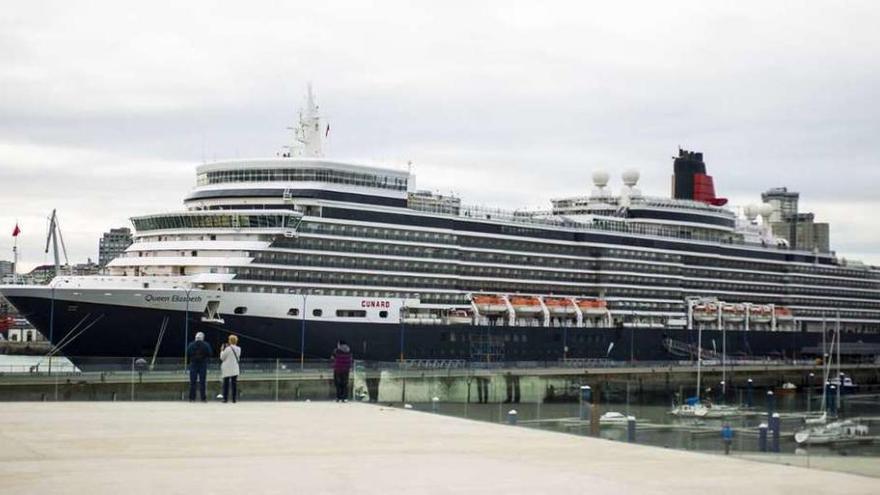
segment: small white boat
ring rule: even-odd
[[[823,412],[821,415],[817,416],[805,417],[804,420],[804,424],[807,426],[812,426],[823,425],[827,423],[827,413]]]
[[[732,417],[742,416],[745,412],[741,407],[737,406],[713,404],[705,407],[706,411],[702,417],[709,419],[729,418]]]
[[[694,398],[689,398],[684,404],[674,405],[669,413],[677,417],[697,417],[701,418],[707,416],[709,409]]]
[[[610,411],[601,415],[599,421],[601,425],[620,425],[628,423],[628,416],[619,412]]]
[[[854,422],[850,420],[843,420],[821,425],[813,426],[797,432],[795,435],[795,440],[798,444],[819,445],[823,445],[832,444],[838,442],[856,440],[867,437],[869,432],[868,427]]]

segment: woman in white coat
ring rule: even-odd
[[[223,381],[223,401],[225,404],[230,397],[234,404],[237,399],[237,379],[240,373],[240,366],[241,348],[237,346],[238,338],[234,335],[230,335],[228,339],[228,344],[224,344],[220,353],[221,367],[221,374]]]

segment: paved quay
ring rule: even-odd
[[[800,495],[818,493],[877,494],[878,481],[873,478],[629,444],[365,404],[324,402],[244,402],[240,404],[155,402],[115,403],[76,402],[54,403],[19,402],[0,405],[0,493],[120,494],[161,493],[382,493],[611,493],[615,494],[796,493]]]

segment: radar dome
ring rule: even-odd
[[[603,170],[598,170],[592,173],[592,177],[593,183],[596,187],[601,188],[605,187],[608,184],[610,177],[607,171]]]
[[[764,203],[760,205],[759,210],[759,214],[762,216],[767,217],[772,213],[774,209],[772,205],[768,203]]]
[[[629,187],[635,186],[638,182],[640,175],[638,171],[634,169],[629,169],[624,171],[622,175],[622,179],[625,185]]]
[[[761,207],[755,204],[750,204],[745,207],[744,212],[746,216],[750,221],[754,221],[758,215],[760,211]]]

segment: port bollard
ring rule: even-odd
[[[599,406],[596,404],[592,404],[588,406],[590,411],[589,415],[590,435],[595,437],[599,437],[600,427],[600,421]]]
[[[590,405],[592,401],[592,396],[591,387],[587,385],[580,386],[580,393],[579,416],[581,420],[585,421],[589,421],[590,417]]]
[[[746,405],[749,409],[753,407],[753,381],[750,377],[747,381],[747,386]]]
[[[768,423],[769,423],[775,411],[775,396],[773,390],[767,390],[767,411]]]
[[[775,453],[780,453],[780,447],[781,421],[779,413],[774,413],[771,418],[770,429],[772,430],[771,445],[771,451]]]
[[[627,441],[630,443],[636,443],[636,418],[633,416],[628,416],[627,421]]]
[[[513,410],[508,411],[507,417],[507,421],[509,425],[514,426],[517,424],[517,419],[518,413],[515,409]]]
[[[767,448],[768,426],[767,424],[761,423],[759,426],[759,431],[758,446],[760,452],[767,452]]]
[[[439,397],[436,397],[436,396],[432,398],[432,412],[434,413],[438,413]]]

